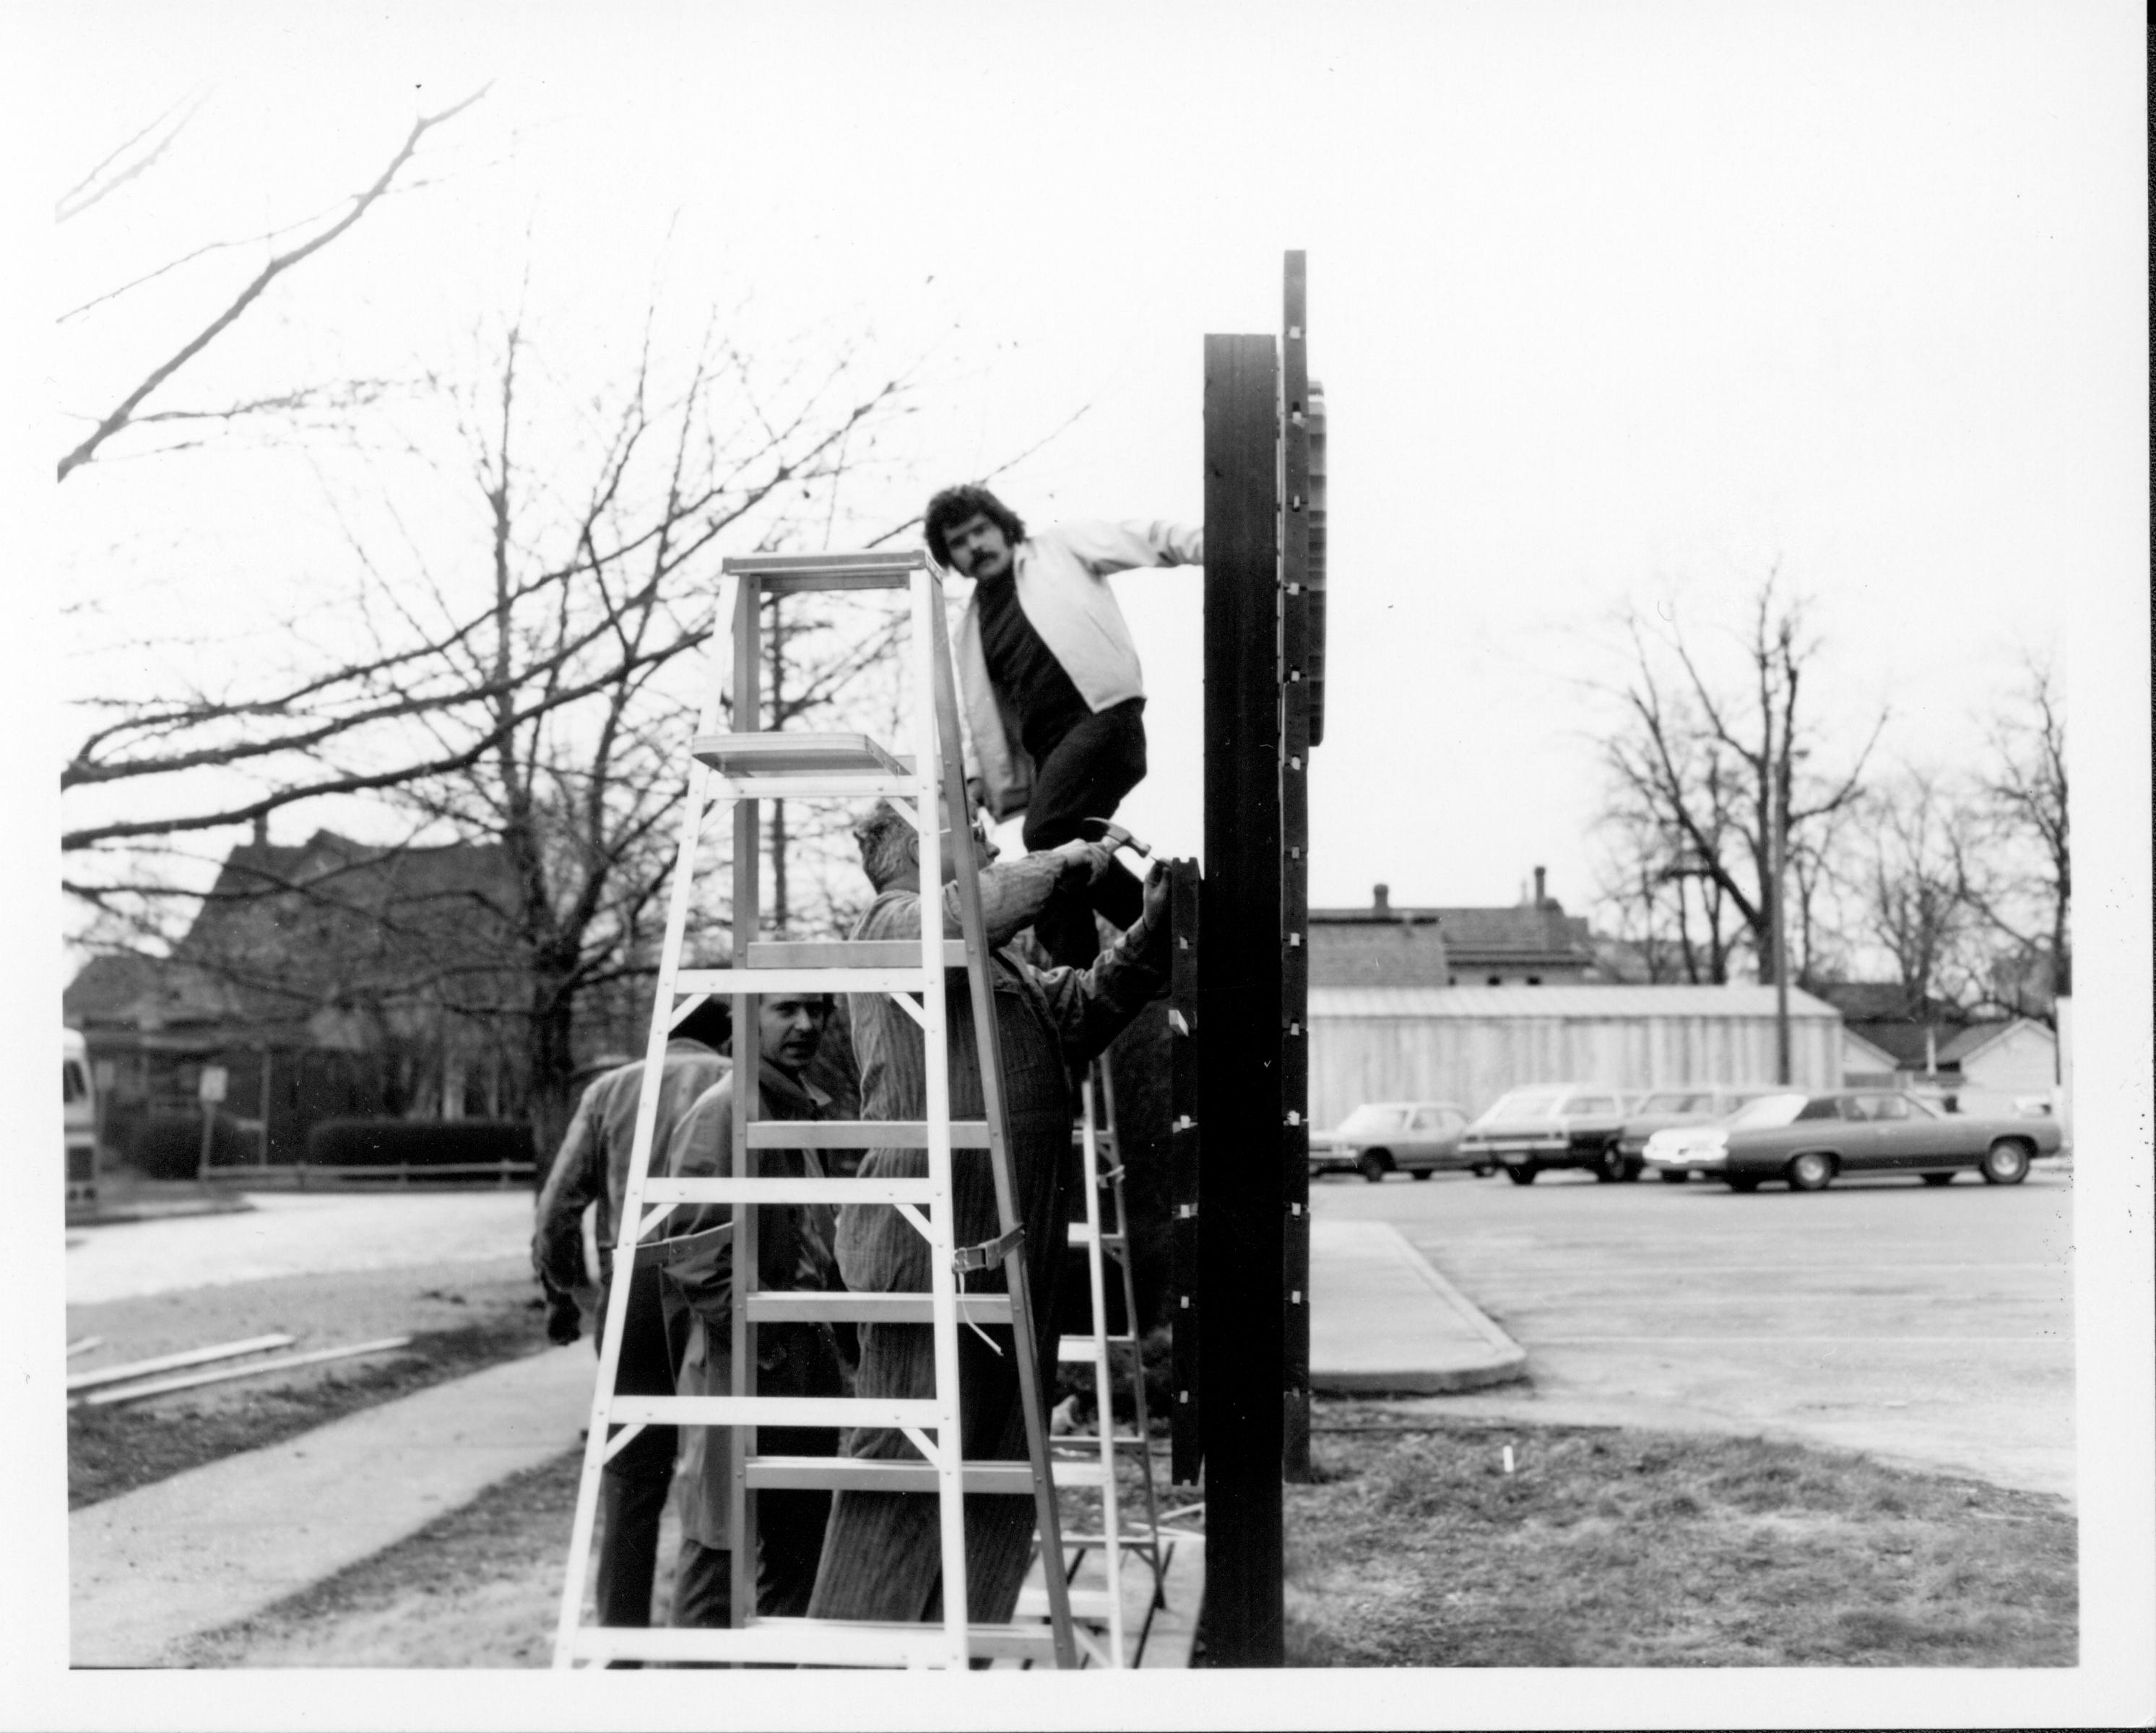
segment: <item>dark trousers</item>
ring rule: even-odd
[[[755,1494],[757,1541],[757,1612],[763,1617],[799,1617],[807,1614],[819,1562],[832,1495],[829,1490],[762,1489]],[[731,1552],[683,1536],[674,1582],[671,1623],[677,1627],[725,1628],[731,1624]],[[833,1455],[837,1437],[828,1428],[763,1428],[757,1433],[758,1453],[774,1455]]]
[[[1133,698],[1086,718],[1040,756],[1021,835],[1029,853],[1050,849],[1083,835],[1083,819],[1111,818],[1122,798],[1145,777],[1147,767],[1142,698]],[[1112,864],[1106,874],[1081,893],[1056,892],[1034,922],[1036,936],[1057,964],[1076,967],[1089,966],[1099,951],[1095,911],[1122,929],[1135,924],[1143,907],[1141,882],[1119,864]]]
[[[649,1425],[603,1469],[596,1597],[600,1625],[645,1628],[650,1622],[660,1521],[672,1478],[677,1439],[673,1426]],[[635,1272],[630,1284],[615,1387],[618,1395],[673,1396],[681,1343],[671,1336],[661,1300],[659,1271],[649,1265]]]

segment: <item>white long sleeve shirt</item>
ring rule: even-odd
[[[1012,578],[1022,612],[1094,713],[1143,694],[1140,659],[1106,576],[1119,570],[1203,563],[1203,530],[1158,521],[1114,523],[1083,520],[1055,526],[1028,538],[1014,550]],[[998,821],[1026,808],[1034,769],[1019,741],[1014,709],[990,681],[976,603],[969,597],[958,626],[955,657],[968,726],[966,772],[983,782],[988,809]]]

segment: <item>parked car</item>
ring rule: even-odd
[[[1652,1133],[1679,1126],[1707,1124],[1722,1120],[1748,1102],[1776,1091],[1776,1084],[1712,1084],[1673,1085],[1658,1089],[1640,1099],[1626,1115],[1618,1138],[1618,1150],[1625,1165],[1625,1179],[1636,1179],[1645,1168],[1645,1153]],[[1665,1166],[1656,1170],[1661,1179],[1681,1183],[1691,1176],[1683,1167]]]
[[[2050,1118],[1946,1113],[1907,1091],[1875,1090],[1809,1095],[1784,1091],[1754,1100],[1719,1125],[1658,1131],[1649,1139],[1645,1160],[1658,1171],[1674,1165],[1720,1178],[1733,1190],[1748,1192],[1773,1179],[1799,1191],[1821,1191],[1839,1176],[1912,1172],[1934,1187],[1948,1184],[1958,1172],[1974,1169],[1990,1184],[2016,1184],[2025,1178],[2033,1159],[2059,1151],[2059,1125]]]
[[[63,1096],[65,1187],[67,1197],[73,1199],[95,1196],[97,1178],[97,1113],[93,1069],[83,1034],[63,1025]]]
[[[1375,1184],[1394,1171],[1406,1172],[1419,1181],[1435,1171],[1471,1168],[1486,1174],[1492,1168],[1462,1157],[1459,1144],[1469,1117],[1463,1109],[1450,1102],[1369,1103],[1357,1107],[1334,1131],[1312,1134],[1309,1158],[1311,1173],[1352,1168]]]
[[[1513,1183],[1529,1184],[1547,1168],[1589,1168],[1603,1182],[1637,1177],[1638,1168],[1630,1166],[1617,1148],[1630,1097],[1608,1084],[1552,1084],[1514,1090],[1502,1096],[1470,1125],[1460,1145],[1463,1165],[1481,1167],[1501,1166]]]

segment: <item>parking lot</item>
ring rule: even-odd
[[[2075,1495],[2071,1177],[2041,1169],[2020,1187],[1985,1187],[1970,1175],[1937,1189],[1906,1178],[1840,1183],[1824,1193],[1736,1195],[1720,1185],[1598,1184],[1584,1174],[1549,1174],[1532,1188],[1455,1174],[1369,1185],[1355,1177],[1312,1182],[1314,1213],[1389,1221],[1527,1351],[1531,1385],[1436,1399],[1447,1412],[1543,1420],[1774,1433],[2071,1498]]]

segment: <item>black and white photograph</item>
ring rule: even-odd
[[[28,603],[6,653],[20,954],[9,1074],[28,1100],[59,997],[63,1125],[30,1115],[14,1196],[1,1725],[26,1728],[2141,1726],[2156,1718],[2156,1096],[2152,1096],[2148,46],[2140,9],[2100,0],[983,4],[47,2],[10,10],[8,430]]]

